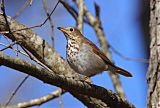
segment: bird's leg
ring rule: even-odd
[[[82,80],[90,84],[92,84],[92,82],[90,78],[91,77],[85,76],[84,75],[82,79],[84,79]]]

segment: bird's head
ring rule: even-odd
[[[69,27],[61,28],[63,27],[58,27],[59,30],[62,31],[67,39],[76,39],[82,36],[81,32],[76,28],[74,27]]]

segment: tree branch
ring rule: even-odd
[[[3,106],[6,108],[9,104],[18,91],[20,88],[29,77],[31,75],[27,75],[20,83],[13,92],[9,99],[7,101],[5,105]]]
[[[58,53],[49,46],[47,42],[46,42],[36,34],[34,33],[29,29],[23,29],[28,27],[23,26],[25,25],[20,24],[13,19],[12,19],[9,17],[7,17],[7,21],[8,21],[10,25],[8,26],[12,29],[10,30],[13,31],[15,30],[15,32],[11,32],[14,34],[12,34],[16,39],[17,41],[20,40],[20,45],[25,48],[29,51],[40,61],[51,70],[55,73],[58,74],[64,75],[69,77],[76,78],[78,81],[81,78],[78,73],[74,72],[69,66]],[[6,23],[4,18],[2,14],[0,14],[0,32],[9,37],[10,38],[11,38],[7,32],[2,32],[8,30],[6,27]],[[80,97],[78,94],[74,96],[79,96],[76,98],[81,98],[86,99],[81,102],[85,102],[84,104],[86,104],[88,102],[88,105],[93,105],[93,102],[95,105],[98,104],[103,104],[98,102],[100,101],[94,101],[92,102],[88,101],[90,97],[85,96],[84,98],[81,94]],[[92,100],[91,98],[90,100]],[[19,30],[20,29],[22,30]],[[85,101],[86,100],[86,102]]]
[[[13,30],[16,32],[12,32],[15,39],[22,46],[32,53],[35,57],[51,69],[54,72],[48,71],[43,70],[45,69],[39,68],[39,67],[24,61],[17,58],[13,58],[9,56],[3,55],[5,54],[0,53],[0,60],[1,65],[3,65],[20,71],[30,75],[39,79],[49,84],[58,86],[68,91],[73,94],[77,97],[79,97],[83,100],[85,99],[85,100],[89,99],[88,96],[99,99],[105,103],[110,107],[121,107],[125,108],[134,107],[134,106],[130,104],[125,100],[124,101],[118,96],[110,91],[107,90],[101,87],[81,81],[81,77],[69,67],[69,66],[62,58],[58,53],[49,46],[47,42],[46,42],[36,34],[34,33],[29,29],[18,31],[15,30],[26,28],[24,25],[20,24],[14,20],[7,16],[7,20],[11,31]],[[0,15],[0,31],[7,31],[6,23],[3,15],[1,13]],[[89,105],[93,104],[88,101],[81,101],[86,105],[89,104]],[[11,38],[8,33],[3,34]],[[81,98],[80,94],[82,94]],[[87,96],[87,98],[84,97]]]
[[[14,58],[6,55],[1,52],[0,53],[0,64],[8,67],[22,72],[30,75],[46,83],[60,87],[70,92],[70,93],[77,94],[82,94],[84,95],[93,97],[101,100],[106,103],[109,107],[116,108],[122,107],[123,108],[136,108],[131,104],[126,101],[128,100],[123,100],[117,95],[110,90],[106,90],[105,88],[99,86],[93,85],[95,84],[90,84],[81,80],[75,80],[74,78],[63,76],[65,75],[58,75],[54,73],[49,71],[45,71],[45,70],[33,64],[27,62],[18,58]]]
[[[76,3],[78,8],[78,12],[77,23],[77,27],[81,32],[82,34],[83,32],[83,21],[84,11],[83,7],[84,9],[83,5],[84,7],[84,0],[76,0]]]
[[[16,13],[14,17],[13,15],[13,19],[15,19],[21,14],[22,14],[25,9],[30,5],[32,4],[30,4],[31,0],[26,0],[26,1],[22,6]]]
[[[25,108],[34,106],[39,105],[41,105],[49,101],[58,97],[60,93],[61,94],[65,93],[64,90],[60,89],[59,89],[57,89],[57,90],[50,93],[49,94],[36,99],[29,100],[29,101],[17,103],[16,105],[12,105],[5,108]]]
[[[100,18],[100,10],[99,6],[95,3],[96,17],[93,16],[87,9],[85,5],[86,4],[83,4],[84,14],[86,16],[88,24],[92,27],[93,27],[96,33],[100,43],[101,47],[103,51],[110,60],[112,61],[111,56],[108,50],[108,45],[107,41],[105,37],[106,37],[104,32],[102,26]],[[124,99],[125,99],[125,95],[120,81],[119,76],[119,75],[114,72],[110,72],[109,74],[111,78],[115,89],[118,94]]]
[[[50,15],[49,16],[48,8],[46,2],[46,0],[42,0],[43,7],[47,16],[49,19],[51,30],[51,34],[52,46],[52,50],[54,47],[54,24]]]
[[[97,6],[95,6],[96,10],[95,8],[96,12],[96,18],[93,17],[90,12],[86,10],[86,6],[84,9],[85,13],[84,13],[87,18],[87,19],[88,20],[84,19],[84,22],[88,24],[93,27],[97,35],[102,48],[105,53],[106,53],[107,57],[109,57],[111,60],[111,57],[108,51],[108,47],[107,42],[105,38],[105,36],[103,30],[101,26],[100,17],[99,19],[100,15],[99,16],[100,12],[99,14],[100,10],[100,7],[98,10],[98,5],[94,4]],[[109,72],[111,73],[108,75],[110,75],[116,91],[122,98],[125,98],[125,95],[123,89],[121,85],[121,83],[119,79],[119,76],[117,74]],[[78,12],[76,10],[67,3],[62,0],[59,1],[63,4],[63,5],[73,17],[77,22]]]

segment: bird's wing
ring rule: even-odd
[[[109,69],[110,71],[114,71],[118,73],[128,77],[132,77],[132,74],[125,70],[121,68],[114,65],[105,55],[98,47],[86,38],[84,36],[84,41],[87,45],[88,44],[94,48],[92,49],[95,54],[99,55],[106,64],[109,65]]]
[[[92,49],[95,54],[99,55],[102,59],[102,61],[103,59],[105,63],[110,65],[113,66],[115,65],[106,57],[106,56],[97,46],[87,39],[88,38],[83,37],[84,39],[84,41],[83,42],[87,44],[88,44],[94,48]]]

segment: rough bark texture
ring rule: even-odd
[[[95,108],[106,108],[106,103],[108,107],[115,108],[120,108],[118,107],[125,108],[134,108],[134,105],[130,104],[127,100],[123,100],[117,95],[111,91],[106,89],[102,87],[97,86],[93,84],[89,84],[83,81],[79,75],[71,69],[68,65],[56,51],[51,49],[51,48],[48,43],[43,40],[40,36],[34,33],[33,33],[31,29],[27,29],[19,31],[16,31],[20,29],[26,28],[25,26],[12,19],[9,17],[7,17],[8,22],[11,30],[12,31],[12,35],[4,32],[8,30],[6,26],[6,23],[2,14],[0,14],[0,31],[4,33],[7,37],[13,40],[14,39],[18,41],[20,45],[27,49],[32,54],[40,61],[51,69],[53,71],[47,71],[33,64],[27,62],[18,58],[14,58],[6,55],[1,52],[0,53],[0,65],[3,65],[8,67],[22,72],[30,75],[46,83],[60,87],[68,91],[87,106],[88,107]]]
[[[149,68],[147,76],[148,86],[148,100],[147,104],[148,108],[159,108],[160,106],[160,55],[159,57],[160,51],[160,0],[151,0],[150,3],[150,37],[151,41],[150,46],[150,59]]]
[[[10,56],[8,56],[0,52],[0,65],[3,65],[8,67],[22,72],[30,75],[46,83],[60,87],[68,91],[72,94],[87,106],[92,108],[93,104],[96,108],[101,108],[103,107],[98,107],[105,103],[111,108],[120,108],[118,107],[127,108],[135,108],[134,105],[130,104],[127,100],[122,100],[118,95],[114,93],[110,90],[106,90],[105,88],[98,86],[97,86],[93,84],[89,84],[85,82],[79,80],[73,79],[69,77],[65,77],[64,75],[59,75],[55,74],[52,72],[46,71],[43,69],[37,66],[27,62],[18,58],[14,58]],[[102,102],[103,100],[103,104]],[[102,101],[99,101],[100,100]],[[98,105],[99,104],[101,105]]]
[[[4,36],[5,35],[13,41],[16,40],[16,41],[20,41],[19,44],[29,51],[32,54],[40,61],[52,70],[55,74],[78,80],[81,80],[81,77],[77,73],[73,71],[70,67],[58,53],[49,46],[49,44],[38,35],[34,33],[33,33],[31,29],[19,30],[22,29],[27,28],[27,27],[17,22],[13,19],[11,17],[7,17],[8,22],[11,30],[12,31],[12,35],[7,33],[5,34],[4,32]],[[77,93],[77,98],[83,98],[85,102],[85,98],[87,100],[91,99],[89,100],[91,101],[86,101],[87,102],[83,104],[89,103],[85,106],[90,105],[94,105],[91,103],[98,104],[103,104],[103,103],[99,101],[94,98],[94,102],[90,102],[92,101],[92,97],[86,97],[88,96],[83,97],[83,95],[80,95],[80,97]],[[8,31],[4,17],[0,12],[0,30],[1,32],[6,31]],[[24,69],[24,68],[20,70],[18,69],[16,69],[22,72],[26,71]],[[12,64],[13,67],[9,67],[15,69],[14,66],[15,67],[18,68]],[[44,77],[46,72],[44,72],[44,74],[40,76],[42,77],[43,75]],[[33,72],[33,70],[31,69],[32,71],[30,72]],[[9,64],[8,62],[7,66]],[[48,80],[47,77],[46,80]],[[1,62],[2,64],[2,59]],[[20,67],[22,66],[17,66]],[[2,65],[4,65],[3,63]],[[29,74],[28,72],[27,74]],[[81,102],[83,102],[82,100]],[[105,104],[104,106],[106,106]]]

